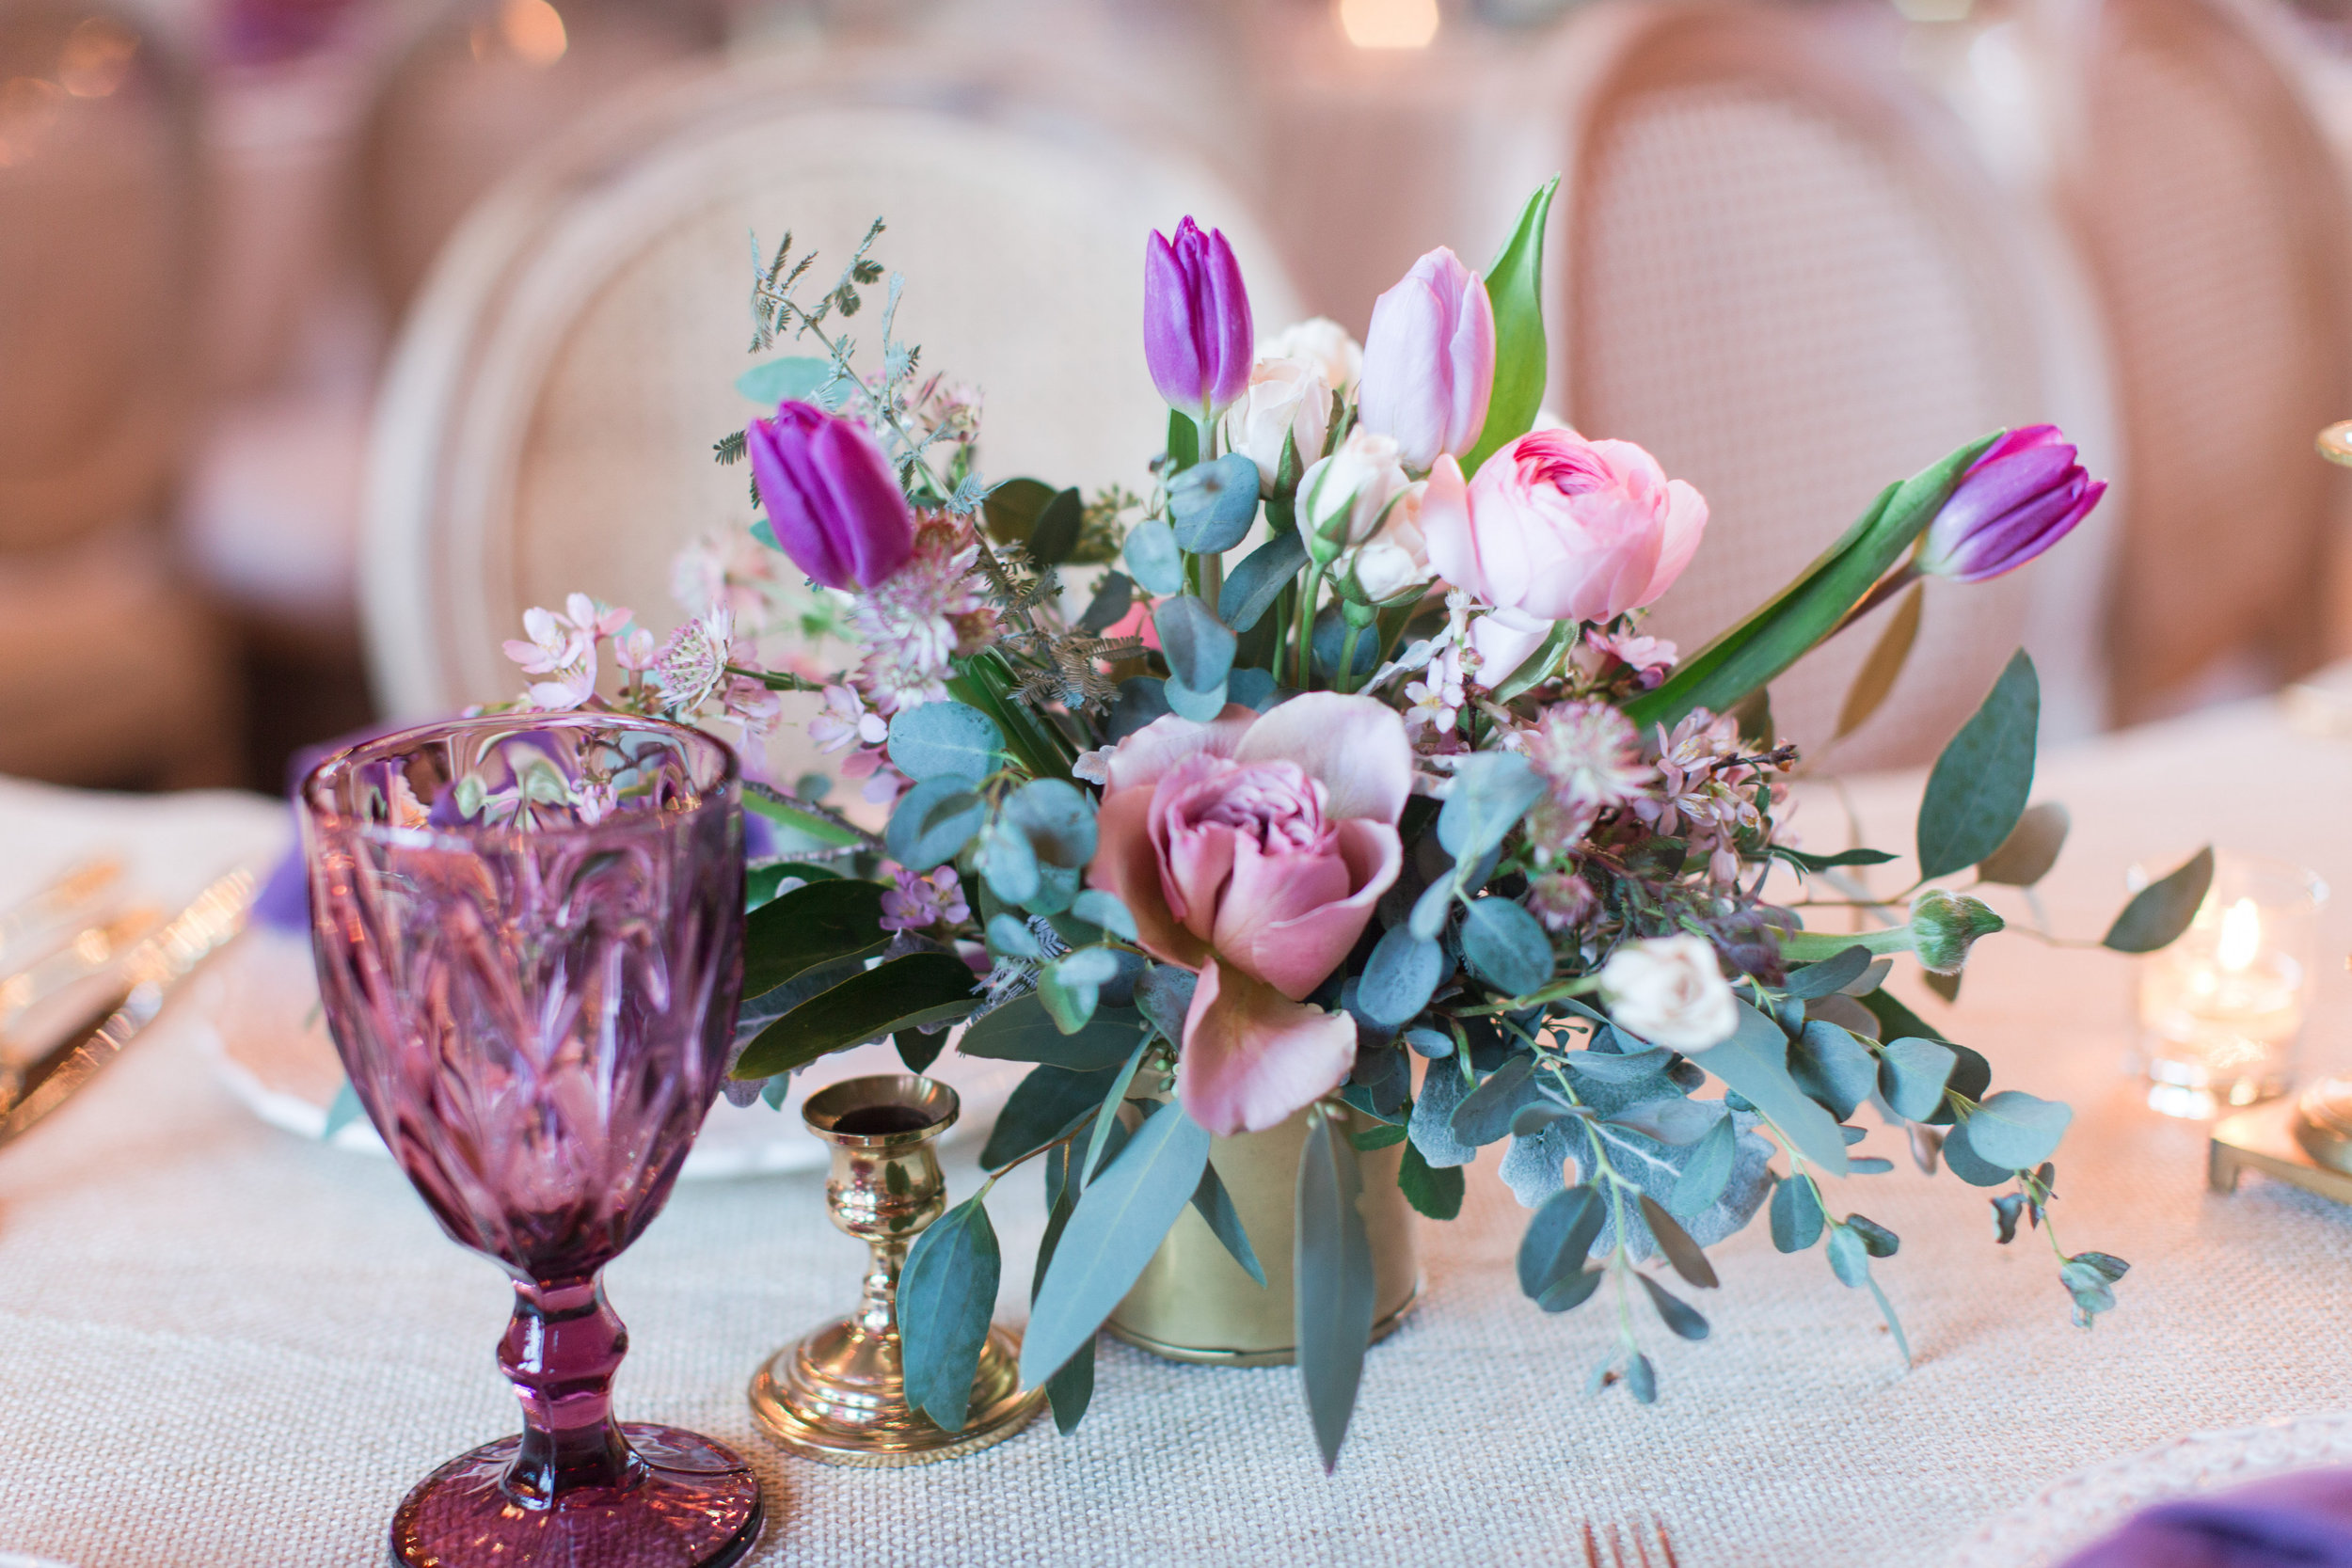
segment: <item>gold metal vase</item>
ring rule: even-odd
[[[748,1393],[755,1418],[768,1435],[797,1454],[827,1463],[866,1467],[905,1466],[958,1457],[998,1443],[1023,1428],[1044,1402],[1044,1390],[1022,1390],[1018,1373],[1018,1336],[993,1326],[981,1352],[965,1427],[948,1433],[907,1402],[896,1303],[898,1275],[914,1238],[946,1211],[946,1186],[934,1145],[960,1114],[958,1096],[943,1084],[914,1075],[883,1075],[845,1081],[811,1096],[802,1113],[810,1131],[832,1147],[826,1198],[834,1227],[870,1245],[871,1254],[859,1308],[775,1354],[754,1377]]]
[[[1297,1172],[1310,1124],[1304,1110],[1278,1128],[1213,1140],[1211,1160],[1251,1241],[1267,1281],[1262,1289],[1235,1261],[1196,1211],[1187,1205],[1136,1284],[1105,1324],[1112,1336],[1153,1354],[1184,1362],[1234,1366],[1289,1365],[1295,1360],[1296,1339],[1293,1286]],[[1403,1145],[1359,1155],[1364,1190],[1359,1204],[1373,1249],[1376,1340],[1392,1331],[1418,1299],[1420,1285],[1412,1211],[1396,1183]],[[1359,1132],[1374,1123],[1350,1112],[1347,1130]]]

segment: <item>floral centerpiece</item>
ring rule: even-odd
[[[712,608],[662,644],[598,603],[532,613],[513,655],[537,677],[524,706],[619,705],[729,725],[755,743],[778,721],[780,690],[821,693],[810,733],[889,815],[879,834],[823,804],[824,778],[752,791],[787,847],[754,865],[738,1083],[747,1096],[825,1053],[888,1036],[917,1072],[946,1047],[1033,1064],[987,1144],[988,1182],[920,1237],[899,1296],[910,1396],[945,1428],[960,1427],[1002,1264],[987,1204],[998,1180],[1036,1162],[1050,1205],[1022,1367],[1069,1430],[1090,1398],[1094,1335],[1188,1206],[1255,1277],[1263,1273],[1216,1170],[1216,1139],[1310,1118],[1297,1188],[1297,1357],[1323,1460],[1337,1462],[1373,1322],[1359,1153],[1403,1145],[1394,1180],[1423,1215],[1453,1218],[1484,1147],[1530,1214],[1517,1273],[1537,1308],[1561,1313],[1611,1290],[1620,1327],[1593,1382],[1657,1397],[1631,1301],[1686,1339],[1708,1333],[1683,1291],[1717,1284],[1704,1249],[1764,1215],[1782,1252],[1822,1248],[1836,1281],[1869,1293],[1904,1346],[1876,1269],[1899,1238],[1861,1213],[1836,1213],[1820,1180],[1891,1168],[1854,1149],[1867,1105],[1924,1168],[1993,1189],[1998,1240],[2040,1227],[2082,1324],[2112,1307],[2121,1259],[2060,1248],[2047,1220],[2067,1107],[1992,1085],[1989,1065],[1883,989],[1899,960],[1946,990],[2000,917],[1965,886],[2032,884],[2058,852],[2064,811],[2029,804],[2039,697],[2021,652],[1934,766],[1917,821],[1917,880],[1891,895],[1866,885],[1885,851],[1802,849],[1780,820],[1796,751],[1772,735],[1766,686],[1816,644],[1900,595],[1843,717],[1851,728],[1886,695],[1915,631],[1924,578],[1964,586],[2014,569],[2064,537],[2102,495],[2052,428],[1994,433],[1883,491],[1820,558],[1741,623],[1687,657],[1639,624],[1705,543],[1707,502],[1631,442],[1588,438],[1541,415],[1546,353],[1538,293],[1548,186],[1483,278],[1439,248],[1378,300],[1361,350],[1326,320],[1260,339],[1226,241],[1189,220],[1146,247],[1146,359],[1172,415],[1144,493],[982,481],[976,398],[920,368],[893,325],[901,280],[890,277],[878,366],[862,369],[845,326],[878,279],[877,226],[821,295],[787,240],[755,277],[755,354],[793,338],[818,351],[765,360],[740,385],[775,410],[718,444],[722,461],[747,462],[760,521],[682,573]],[[2209,854],[2136,895],[2104,941],[2132,953],[2169,942],[2204,895]],[[757,635],[782,623],[802,651],[771,668]],[[1826,906],[1858,931],[1807,930],[1803,914]],[[1081,597],[1064,574],[1117,562]],[[606,642],[624,686],[596,694]]]

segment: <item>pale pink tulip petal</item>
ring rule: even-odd
[[[1479,553],[1479,539],[1471,525],[1467,483],[1454,456],[1440,455],[1431,471],[1422,500],[1420,526],[1426,538],[1429,562],[1442,579],[1485,599],[1493,599]]]
[[[1553,622],[1521,610],[1497,610],[1474,619],[1470,626],[1470,643],[1479,656],[1478,682],[1491,689],[1501,686],[1537,650],[1553,630]]]
[[[1285,861],[1269,855],[1252,868],[1246,856],[1237,860],[1232,888],[1218,919],[1216,946],[1224,957],[1295,1000],[1310,994],[1338,967],[1369,924],[1379,897],[1394,883],[1402,868],[1401,839],[1393,827],[1356,817],[1335,824],[1332,856],[1326,857],[1311,873],[1319,891],[1328,895],[1327,901],[1311,906],[1298,896],[1284,898],[1269,883],[1281,873]],[[1262,897],[1251,896],[1260,886],[1265,888]]]
[[[1166,897],[1159,853],[1148,827],[1154,792],[1141,789],[1113,794],[1104,798],[1097,816],[1098,850],[1086,874],[1089,885],[1118,896],[1136,921],[1139,945],[1157,958],[1194,970],[1206,960],[1207,946],[1184,927],[1170,910]]]
[[[1213,1134],[1223,1136],[1270,1129],[1337,1086],[1354,1064],[1356,1023],[1345,1012],[1328,1012],[1295,1002],[1230,964],[1216,960],[1201,970],[1186,1022],[1178,1069],[1178,1095],[1187,1114]]]
[[[1241,736],[1258,716],[1250,709],[1236,704],[1227,705],[1216,720],[1203,724],[1169,713],[1120,741],[1107,764],[1109,791],[1152,784],[1185,759],[1202,752],[1231,758]]]
[[[1667,483],[1668,505],[1660,557],[1645,596],[1636,602],[1636,608],[1648,606],[1663,594],[1689,565],[1702,541],[1708,519],[1708,505],[1693,486],[1676,479]]]
[[[1332,817],[1364,817],[1394,825],[1412,788],[1412,752],[1397,713],[1373,698],[1329,692],[1311,692],[1281,703],[1248,728],[1232,756],[1240,764],[1291,761],[1327,788],[1326,814]]]

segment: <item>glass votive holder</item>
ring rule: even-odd
[[[2141,1057],[2149,1106],[2164,1114],[2200,1119],[2278,1096],[2289,1087],[2316,965],[2318,913],[2328,894],[2317,874],[2279,860],[2217,851],[2213,882],[2188,930],[2173,944],[2142,959],[2138,981]]]

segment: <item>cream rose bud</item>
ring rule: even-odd
[[[1361,544],[1375,533],[1389,504],[1409,483],[1393,440],[1358,429],[1330,455],[1310,467],[1300,483],[1297,520],[1310,555],[1327,562],[1340,548]]]
[[[1316,317],[1292,325],[1258,346],[1261,358],[1278,357],[1303,360],[1315,368],[1327,387],[1345,396],[1352,396],[1361,376],[1362,350],[1342,325],[1327,317]]]
[[[1415,482],[1401,491],[1389,507],[1373,537],[1359,547],[1350,567],[1357,589],[1366,601],[1376,603],[1388,601],[1427,583],[1433,576],[1420,517],[1428,482]]]
[[[1317,366],[1302,357],[1261,357],[1252,369],[1247,389],[1225,416],[1223,427],[1226,449],[1248,455],[1259,470],[1262,494],[1274,495],[1287,440],[1295,438],[1301,468],[1321,457],[1330,416],[1331,392]]]
[[[1600,989],[1613,1022],[1649,1044],[1693,1054],[1725,1041],[1738,1030],[1740,1006],[1720,969],[1711,944],[1696,935],[1678,936],[1627,942],[1614,951],[1599,972]]]

